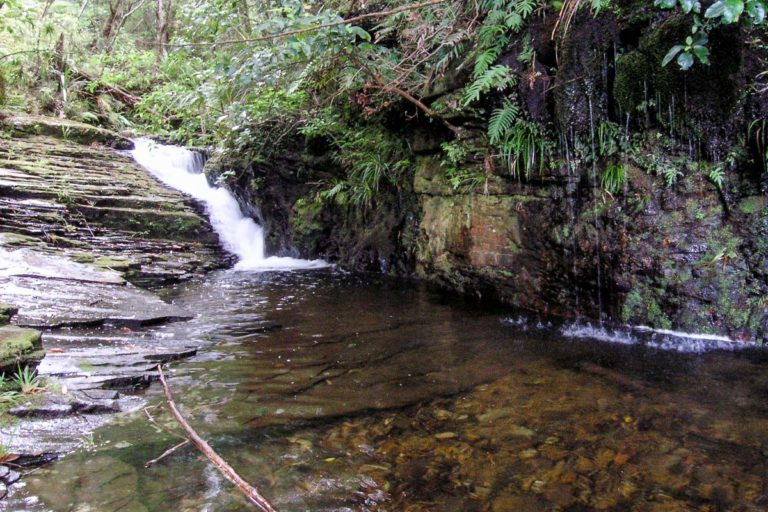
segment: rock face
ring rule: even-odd
[[[413,162],[411,175],[398,191],[379,191],[376,208],[363,212],[317,204],[314,184],[344,174],[308,142],[298,141],[284,162],[229,164],[245,171],[231,187],[273,231],[273,246],[307,256],[319,255],[352,268],[421,276],[455,290],[538,313],[726,335],[736,339],[761,341],[768,336],[768,177],[765,156],[768,88],[755,86],[764,56],[743,28],[718,28],[711,33],[712,66],[696,66],[689,72],[659,65],[667,51],[691,30],[684,18],[633,2],[617,2],[617,9],[595,18],[587,9],[579,10],[569,32],[553,43],[551,21],[536,19],[500,60],[518,72],[521,40],[536,50],[530,79],[521,80],[515,93],[524,107],[524,117],[539,124],[551,149],[544,173],[521,180],[498,165],[492,171],[475,161],[464,161],[462,170],[482,178],[475,189],[455,188],[446,177],[439,145],[448,139],[436,127],[416,123],[407,128]],[[287,182],[272,181],[265,169],[270,165],[296,171]],[[614,189],[603,185],[604,177],[619,168],[622,178]],[[438,92],[428,100],[437,106],[442,95]],[[211,174],[221,173],[221,166],[211,165]],[[462,77],[457,82],[444,89],[457,90]]]
[[[119,271],[130,281],[139,284],[172,282],[221,265],[225,259],[218,249],[217,238],[196,205],[179,193],[171,190],[151,178],[126,155],[98,146],[86,146],[64,136],[25,135],[29,132],[49,133],[57,129],[57,121],[35,119],[36,123],[2,142],[0,146],[0,244],[6,247],[32,247],[43,253],[64,255],[72,260]],[[125,147],[130,140],[93,128],[97,141],[114,141],[118,147]],[[25,118],[8,117],[4,120],[5,126],[15,130],[18,124],[32,122]],[[81,137],[92,136],[91,131],[83,131]]]
[[[145,287],[177,282],[226,265],[232,258],[219,250],[217,237],[197,204],[177,191],[171,190],[136,165],[128,155],[114,150],[132,148],[132,142],[119,135],[78,123],[41,118],[3,116],[1,127],[6,137],[0,144],[0,324],[13,319],[14,325],[0,326],[0,372],[13,373],[18,365],[35,364],[38,374],[56,382],[64,394],[51,393],[14,408],[11,413],[23,419],[24,436],[17,436],[18,426],[0,427],[0,443],[14,454],[35,454],[67,451],[77,446],[89,430],[105,422],[106,414],[137,408],[144,401],[131,393],[149,386],[157,363],[192,356],[197,351],[184,340],[168,339],[148,333],[145,327],[191,318],[193,314],[165,302]]]

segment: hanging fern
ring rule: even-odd
[[[509,101],[506,100],[502,108],[494,110],[490,118],[488,130],[489,141],[493,145],[498,144],[506,135],[512,127],[519,113],[519,107]]]
[[[466,106],[473,102],[478,100],[484,94],[493,89],[502,90],[517,83],[517,78],[511,74],[511,69],[504,65],[495,65],[487,70],[464,89],[463,96],[463,104]]]

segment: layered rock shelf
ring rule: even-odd
[[[230,256],[222,252],[200,205],[164,185],[134,163],[124,150],[132,148],[131,140],[104,130],[59,119],[0,116],[0,232],[0,323],[14,322],[0,328],[0,370],[11,376],[20,367],[33,365],[49,384],[46,393],[29,395],[8,412],[24,421],[22,437],[13,421],[0,430],[0,442],[10,454],[45,461],[80,444],[86,432],[103,423],[113,413],[138,408],[144,401],[136,392],[149,386],[157,363],[195,355],[196,347],[151,331],[148,327],[192,318],[193,313],[169,304],[147,289],[187,279],[229,264]]]

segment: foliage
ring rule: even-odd
[[[704,64],[709,64],[708,33],[715,27],[721,25],[728,25],[744,21],[752,25],[764,25],[766,16],[766,3],[762,0],[717,0],[705,10],[702,18],[701,13],[702,5],[700,0],[655,0],[654,5],[662,9],[672,9],[678,7],[687,15],[692,16],[693,20],[691,31],[691,35],[686,38],[685,43],[673,46],[663,59],[662,66],[666,66],[675,58],[681,70],[688,70],[694,65],[694,57]],[[742,18],[743,13],[747,15]]]
[[[612,195],[615,195],[623,190],[626,180],[626,171],[624,165],[612,163],[607,166],[602,175],[601,180],[601,187]]]
[[[25,368],[18,367],[11,384],[23,394],[32,394],[43,390],[40,379],[37,375],[35,371],[28,366],[23,367]]]
[[[768,172],[768,122],[764,119],[756,119],[749,123],[747,131],[747,140],[754,143],[759,162],[764,172]]]
[[[475,161],[477,154],[476,148],[471,148],[462,141],[454,141],[443,143],[441,147],[444,157],[440,163],[446,170],[446,177],[454,190],[471,191],[485,182],[487,178],[484,173],[479,170]]]
[[[501,158],[505,160],[510,173],[515,177],[528,179],[533,171],[543,172],[546,163],[546,159],[549,149],[549,144],[543,131],[538,123],[519,119],[505,134],[499,145]]]
[[[410,166],[410,162],[407,158],[407,146],[399,139],[376,128],[370,127],[358,127],[348,129],[342,125],[336,125],[333,130],[324,134],[330,137],[333,158],[345,171],[345,178],[336,179],[318,193],[318,198],[323,202],[332,202],[343,207],[349,206],[358,209],[371,208],[380,189],[385,186],[397,186],[400,179]],[[304,130],[306,134],[314,133],[317,127],[311,126]]]

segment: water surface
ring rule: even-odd
[[[280,511],[464,511],[613,510],[617,511],[766,510],[768,458],[768,358],[758,350],[681,353],[639,344],[613,344],[581,338],[565,338],[555,329],[536,329],[504,321],[506,314],[446,298],[422,286],[375,277],[351,275],[328,269],[277,273],[222,272],[162,291],[163,298],[198,315],[194,320],[152,329],[148,335],[173,337],[204,345],[195,358],[170,364],[169,381],[188,420],[247,480],[255,483]],[[143,466],[179,440],[149,422],[141,410],[97,430],[89,446],[29,476],[7,504],[7,510],[54,511],[230,511],[250,509],[242,498],[193,447],[180,450],[148,469]],[[157,385],[147,391],[150,413],[164,430],[175,431],[173,420],[164,408]]]

